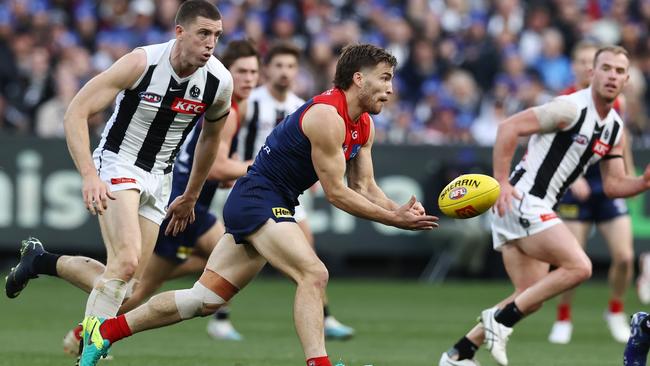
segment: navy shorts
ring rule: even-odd
[[[276,222],[295,222],[294,215],[295,205],[275,188],[274,184],[264,177],[254,173],[250,173],[238,179],[228,197],[225,203],[223,211],[223,218],[226,232],[233,235],[236,243],[249,243],[245,238],[253,233],[268,221],[268,219],[272,219]]]
[[[156,254],[164,258],[180,263],[184,262],[192,253],[196,244],[201,236],[207,232],[217,221],[217,217],[207,210],[197,210],[195,207],[195,220],[192,224],[188,225],[184,231],[175,236],[164,234],[170,219],[165,219],[161,225],[157,241],[154,250]]]
[[[608,198],[604,193],[594,193],[584,202],[578,201],[569,190],[558,205],[557,210],[558,214],[564,219],[599,223],[611,220],[619,216],[626,215],[628,211],[625,200],[621,198],[613,199]]]

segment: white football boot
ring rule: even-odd
[[[485,343],[486,347],[490,352],[492,356],[499,365],[504,366],[508,366],[508,361],[506,351],[506,346],[513,329],[495,321],[495,314],[499,309],[496,307],[484,310],[481,314],[481,320],[485,333]]]

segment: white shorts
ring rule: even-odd
[[[502,247],[506,242],[525,237],[538,233],[562,222],[550,206],[546,202],[539,198],[528,194],[522,194],[522,200],[513,199],[512,206],[512,210],[507,213],[502,217],[490,210],[492,234],[493,240],[493,246],[495,250],[500,251]]]
[[[123,191],[121,190],[135,189],[140,192],[140,204],[138,214],[160,225],[165,217],[172,186],[172,174],[153,174],[142,169],[128,162],[123,158],[111,151],[96,149],[92,156],[100,179],[108,184],[112,192]]]

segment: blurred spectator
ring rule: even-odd
[[[555,29],[549,28],[544,31],[542,36],[543,48],[542,54],[535,63],[535,68],[540,72],[546,86],[552,91],[556,93],[570,85],[572,81],[572,73],[569,59],[564,53],[564,46],[561,33]]]
[[[56,92],[55,96],[44,103],[38,109],[36,113],[36,120],[35,131],[38,136],[47,138],[54,137],[64,138],[63,118],[68,105],[79,89],[79,81],[72,70],[69,67],[61,65],[58,69],[55,76],[55,86]]]
[[[330,88],[335,61],[342,47],[349,43],[368,42],[388,48],[399,61],[394,81],[400,96],[376,119],[378,140],[393,143],[489,143],[489,116],[515,113],[523,108],[546,100],[551,94],[572,82],[567,52],[579,41],[589,39],[604,43],[619,43],[631,53],[631,81],[625,92],[629,115],[627,119],[637,137],[634,143],[650,145],[648,114],[650,70],[650,0],[526,0],[303,0],[215,0],[223,15],[224,35],[217,46],[218,53],[229,40],[247,37],[254,41],[263,56],[271,43],[279,40],[293,42],[305,53],[295,92],[306,97]],[[68,102],[59,79],[73,79],[82,84],[138,45],[163,42],[173,37],[175,12],[182,0],[0,0],[0,132],[57,134],[54,121],[43,122],[38,116],[58,115]],[[98,115],[90,122],[105,124],[107,115]]]

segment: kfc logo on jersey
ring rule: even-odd
[[[192,101],[181,98],[176,97],[171,105],[171,109],[176,112],[186,114],[200,114],[204,112],[206,108],[206,104]]]
[[[602,157],[603,156],[607,154],[611,148],[611,146],[610,145],[605,143],[600,140],[597,140],[594,144],[592,151],[596,154]]]

